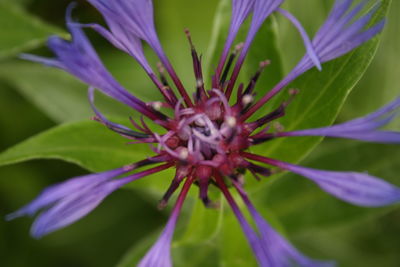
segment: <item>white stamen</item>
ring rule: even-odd
[[[252,103],[254,99],[252,95],[248,94],[247,94],[243,96],[242,100],[242,104],[245,106],[246,106],[251,103]]]
[[[188,158],[189,154],[189,152],[187,148],[182,148],[179,152],[179,158],[182,160],[186,160]]]
[[[152,108],[158,111],[161,109],[162,105],[163,104],[159,101],[154,102],[152,104]]]
[[[198,87],[202,87],[204,83],[203,84],[203,80],[200,79],[196,81],[197,88]]]
[[[237,122],[236,118],[232,116],[227,116],[225,119],[226,124],[231,128],[234,128],[236,126]]]

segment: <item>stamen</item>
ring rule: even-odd
[[[240,83],[237,90],[237,98],[236,102],[239,103],[243,96],[243,92],[244,84],[242,83]]]
[[[129,119],[131,123],[134,127],[140,131],[145,132],[143,133],[151,134],[151,131],[150,133],[145,129],[139,125],[139,124],[134,121],[132,117],[129,117]]]
[[[178,157],[179,155],[179,159],[183,160],[187,160],[189,156],[189,152],[187,148],[183,147],[179,148],[181,149],[178,148],[179,152]]]
[[[152,102],[151,104],[152,108],[158,111],[162,109],[161,108],[163,105],[163,103],[159,101],[155,101],[157,102]]]
[[[110,122],[105,121],[99,117],[97,116],[93,117],[92,118],[92,119],[104,125],[111,130],[123,136],[128,138],[139,139],[151,137],[148,134],[137,132],[129,129]]]
[[[159,203],[158,208],[159,210],[164,209],[167,205],[170,198],[177,189],[184,178],[188,176],[191,170],[191,168],[187,166],[179,166],[176,171],[176,172],[175,176],[166,192],[165,193]]]
[[[234,51],[230,54],[229,58],[222,75],[219,83],[221,87],[223,86],[226,81],[226,79],[230,70],[237,55],[241,50],[243,47],[243,43],[239,43],[241,44],[236,45]]]
[[[245,107],[253,102],[254,98],[253,96],[249,94],[245,94],[242,98],[242,103],[244,107],[245,105]]]
[[[163,85],[166,87],[170,88],[169,84],[168,83],[167,79],[165,75],[165,69],[161,62],[158,62],[157,64],[157,68],[159,72],[160,79]]]
[[[231,128],[233,128],[237,125],[237,121],[235,117],[231,116],[227,116],[225,119],[226,124]]]
[[[254,90],[256,84],[264,69],[271,64],[271,62],[270,60],[266,60],[261,62],[260,61],[259,68],[257,71],[251,79],[245,91],[244,92],[245,96],[247,94],[251,94]]]
[[[203,74],[202,70],[201,57],[199,57],[195,48],[193,44],[190,32],[188,29],[185,29],[185,33],[190,44],[191,48],[191,52],[193,64],[194,72],[196,80],[196,100],[199,101],[205,98],[206,96],[206,92],[204,88]]]
[[[290,89],[289,92],[289,99],[284,102],[275,110],[263,117],[253,122],[247,124],[249,130],[250,129],[252,130],[250,131],[254,131],[257,127],[258,128],[262,126],[285,115],[285,110],[288,105],[292,102],[295,96],[299,93],[299,89]]]

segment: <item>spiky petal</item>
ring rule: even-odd
[[[70,73],[84,82],[100,90],[105,94],[133,108],[151,118],[156,119],[157,117],[146,106],[142,101],[132,95],[115,80],[102,63],[96,52],[83,32],[80,25],[72,22],[71,17],[72,5],[70,5],[67,14],[67,24],[72,36],[71,42],[64,40],[56,35],[49,38],[48,43],[49,48],[56,54],[57,59],[49,59],[31,55],[22,55],[22,58],[41,63],[62,69]]]
[[[344,138],[361,140],[370,142],[385,143],[400,143],[400,132],[380,130],[378,129],[389,123],[399,112],[398,110],[400,106],[400,98],[399,98],[378,110],[364,117],[359,118],[343,123],[327,127],[285,132],[277,133],[276,137],[295,136],[323,136]]]
[[[116,180],[112,179],[126,173],[138,167],[155,162],[149,160],[144,161],[121,168],[101,173],[78,177],[45,189],[37,198],[27,205],[15,212],[7,216],[8,221],[26,215],[32,216],[40,210],[44,210],[35,221],[31,229],[31,233],[33,237],[38,238],[71,224],[83,217],[95,208],[111,193],[122,186],[128,183],[148,175],[168,168],[170,165],[166,164]]]
[[[234,182],[235,187],[242,198],[254,221],[259,232],[261,243],[267,257],[269,267],[286,267],[293,266],[293,264],[304,267],[331,267],[335,266],[335,262],[314,260],[304,255],[295,248],[289,242],[267,223],[267,222],[257,211],[251,202],[247,194],[239,183]]]
[[[138,267],[172,267],[171,252],[171,242],[177,221],[179,215],[184,201],[187,195],[189,189],[194,180],[193,178],[186,179],[186,181],[178,198],[174,208],[168,221],[166,226],[157,241],[146,254],[143,258],[138,265]]]
[[[248,153],[243,153],[246,158],[258,161],[284,169],[300,175],[313,181],[325,191],[340,199],[356,205],[370,207],[376,207],[388,205],[396,203],[400,201],[400,188],[389,183],[381,179],[365,173],[351,172],[343,172],[319,170],[303,167],[285,162],[272,159],[261,156]]]
[[[347,53],[376,36],[383,28],[386,20],[382,20],[376,24],[370,27],[367,26],[377,11],[377,6],[367,14],[360,18],[356,19],[364,4],[372,0],[367,0],[350,10],[351,5],[354,0],[336,0],[334,7],[332,9],[328,18],[312,40],[312,45],[318,59],[322,63],[335,59]],[[315,58],[314,61],[308,52],[286,77],[279,82],[276,86],[265,95],[254,105],[249,109],[243,117],[247,119],[292,81],[310,69],[315,65]]]

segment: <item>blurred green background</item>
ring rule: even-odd
[[[16,56],[22,52],[50,55],[42,44],[50,33],[64,34],[64,11],[70,1],[30,0],[0,0],[0,152],[42,131],[62,123],[88,119],[92,115],[86,100],[86,86],[60,72],[19,61]],[[287,236],[303,251],[311,256],[337,260],[341,266],[368,266],[393,267],[400,266],[400,206],[376,209],[356,208],[333,199],[304,179],[292,186],[293,175],[285,175],[267,187],[268,190],[253,192],[259,207],[267,218],[279,221]],[[167,218],[169,212],[156,210],[158,196],[143,185],[117,191],[87,217],[71,226],[38,240],[29,237],[30,217],[9,222],[0,220],[0,266],[134,266],[135,259],[155,237]],[[183,30],[186,26],[190,29],[197,49],[206,56],[213,25],[213,19],[219,0],[154,0],[157,28],[166,51],[186,85],[192,83],[190,52]],[[400,1],[394,0],[377,54],[363,77],[349,96],[337,120],[341,121],[366,114],[397,96],[400,89],[399,77],[400,21]],[[308,166],[337,170],[367,171],[400,185],[400,153],[398,147],[339,140],[326,140],[301,163]],[[64,161],[49,159],[41,159],[0,167],[0,215],[4,216],[31,200],[44,187],[76,175],[88,173],[86,169]],[[201,244],[178,242],[174,245],[174,257],[179,266],[255,266],[246,243],[226,244],[230,252],[219,252],[205,240]],[[116,77],[133,92],[146,100],[153,99],[153,87],[138,66],[127,56],[118,52],[96,35],[88,32],[102,58]],[[317,30],[334,0],[287,0],[285,6],[295,14],[311,35]],[[278,16],[278,45],[282,54],[283,68],[286,74],[304,52],[296,32]],[[206,211],[195,203],[196,213],[212,218],[188,224],[192,232],[199,228],[209,236],[214,233],[215,221],[218,215],[215,211]],[[73,15],[83,22],[101,22],[99,14],[84,1],[78,1],[79,5]],[[110,116],[124,116],[128,110],[101,96],[100,105]],[[181,228],[189,219],[189,210],[193,203],[189,201],[188,210],[182,215]],[[220,227],[236,224],[231,218],[227,217]],[[234,246],[242,248],[251,260],[242,257]],[[389,128],[400,130],[400,124],[398,119]],[[154,63],[156,59],[149,53],[150,60]],[[210,221],[210,225],[201,225]]]

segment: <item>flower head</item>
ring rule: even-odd
[[[277,119],[285,115],[285,110],[291,99],[297,94],[296,90],[289,91],[290,97],[275,110],[255,120],[248,119],[290,82],[314,66],[321,70],[321,64],[341,56],[375,36],[383,28],[383,22],[366,27],[376,9],[357,19],[363,3],[351,9],[352,0],[337,0],[328,18],[313,39],[309,38],[298,20],[291,14],[280,7],[284,0],[233,0],[231,25],[222,55],[213,77],[211,87],[207,88],[203,81],[203,74],[201,62],[187,30],[186,34],[190,42],[196,86],[194,96],[190,97],[164,52],[154,26],[153,5],[151,0],[88,0],[103,16],[109,28],[94,24],[80,24],[72,21],[70,14],[71,8],[67,13],[67,24],[73,39],[68,41],[52,36],[47,44],[57,57],[51,59],[28,55],[24,58],[65,70],[89,85],[89,99],[95,114],[95,119],[113,131],[138,143],[147,143],[152,145],[155,156],[116,170],[75,178],[45,190],[31,203],[9,216],[10,219],[44,210],[34,223],[32,233],[36,238],[70,224],[84,216],[93,209],[109,194],[120,187],[139,178],[170,168],[177,170],[160,202],[160,207],[166,206],[173,193],[183,184],[170,218],[159,239],[139,263],[139,267],[172,266],[170,250],[175,226],[185,198],[194,183],[198,186],[200,200],[208,207],[215,207],[214,201],[208,197],[209,186],[215,186],[222,192],[239,222],[260,266],[289,266],[294,263],[303,266],[333,266],[332,262],[317,261],[303,255],[265,221],[257,211],[244,190],[242,170],[248,170],[257,178],[261,176],[270,176],[273,172],[267,165],[294,172],[311,180],[328,193],[347,202],[363,206],[382,206],[400,201],[400,189],[378,178],[362,173],[314,170],[248,152],[251,146],[263,144],[271,139],[311,135],[347,138],[384,143],[400,143],[400,133],[377,130],[395,117],[400,105],[399,99],[365,117],[329,127],[288,132],[271,130],[269,126]],[[254,37],[263,23],[273,13],[280,13],[292,22],[304,41],[307,52],[294,69],[279,83],[258,101],[254,101],[254,88],[261,71],[270,63],[266,61],[260,62],[260,69],[245,88],[242,84],[236,87],[236,81]],[[103,64],[83,32],[84,26],[94,29],[118,48],[127,53],[139,62],[163,97],[163,101],[145,103],[130,93],[112,77]],[[133,120],[130,127],[110,122],[95,106],[93,93],[96,89],[133,109],[165,129],[162,133],[153,132],[143,118],[140,123]],[[160,59],[160,70],[165,69],[174,84],[170,86],[162,70],[160,79],[155,75],[142,50],[142,40],[148,44]],[[231,48],[241,24],[252,14],[250,27],[243,45]],[[245,218],[228,188],[232,185],[236,189],[255,223],[255,229]],[[135,171],[140,168],[151,164],[159,164],[140,172]],[[237,89],[235,101],[231,100],[233,89]],[[165,115],[164,110],[170,109],[171,116]]]

